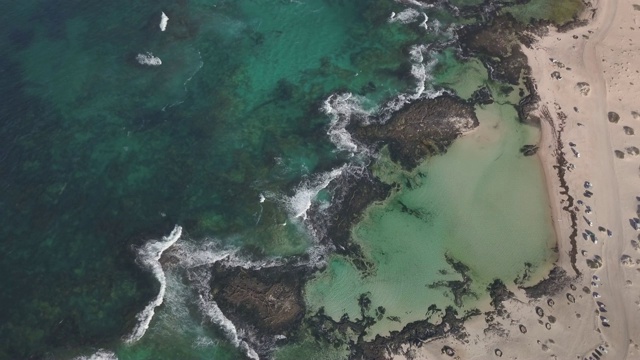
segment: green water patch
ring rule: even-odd
[[[277,360],[294,360],[298,359],[321,360],[341,360],[349,357],[349,351],[344,347],[340,347],[336,348],[329,344],[315,341],[309,337],[298,343],[283,346],[274,353],[273,358]]]
[[[437,55],[438,62],[434,70],[434,83],[440,86],[454,91],[456,95],[464,99],[469,99],[474,92],[484,85],[488,76],[487,70],[480,60],[473,58],[462,60],[457,57],[453,49],[448,49]]]
[[[363,220],[353,229],[352,236],[376,266],[371,274],[362,274],[345,258],[333,256],[327,269],[307,285],[306,294],[311,312],[323,307],[326,314],[337,320],[346,313],[352,320],[360,315],[357,300],[361,294],[369,294],[372,309],[383,307],[386,315],[367,332],[369,337],[400,329],[409,322],[428,317],[428,307],[434,303],[439,310],[456,303],[455,295],[448,287],[461,285],[462,277],[447,260],[446,255],[467,266],[471,282],[461,296],[463,309],[472,308],[486,293],[486,286],[495,278],[511,284],[524,270],[527,262],[535,268],[553,259],[552,249],[555,240],[541,170],[535,157],[526,158],[518,152],[521,146],[536,141],[539,135],[536,129],[520,124],[512,106],[494,104],[478,110],[480,127],[455,142],[444,155],[431,158],[409,174],[383,156],[375,166],[375,173],[385,182],[397,184],[399,190],[383,204],[371,206]]]
[[[562,25],[574,20],[585,7],[584,3],[580,0],[564,0],[560,1],[546,0],[533,0],[523,4],[514,5],[504,9],[503,11],[511,14],[519,21],[523,23],[530,23],[534,20],[548,20],[557,25]]]

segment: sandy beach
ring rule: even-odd
[[[506,284],[515,296],[503,302],[503,311],[487,311],[484,316],[476,317],[466,325],[468,336],[463,339],[445,338],[430,342],[417,349],[407,348],[407,354],[416,359],[439,358],[472,359],[597,359],[640,359],[640,256],[638,246],[638,233],[632,226],[630,219],[636,218],[640,185],[638,148],[635,131],[640,131],[640,63],[638,57],[640,46],[640,7],[627,0],[591,3],[581,14],[588,24],[566,32],[558,32],[551,28],[548,35],[538,39],[530,48],[522,47],[529,60],[540,101],[532,115],[541,118],[542,134],[538,154],[544,171],[550,198],[552,216],[558,239],[558,267],[565,270],[567,276],[554,294],[533,298],[511,284]],[[442,355],[447,346],[454,354]]]

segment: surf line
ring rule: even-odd
[[[153,317],[155,312],[155,308],[163,303],[166,287],[166,277],[159,260],[160,260],[162,253],[179,240],[182,234],[182,227],[176,225],[169,235],[164,237],[160,240],[150,240],[143,245],[137,252],[136,262],[144,269],[152,273],[156,278],[160,284],[160,289],[156,298],[151,301],[141,312],[136,315],[137,322],[132,332],[124,337],[124,342],[128,344],[133,344],[142,338],[146,332]]]

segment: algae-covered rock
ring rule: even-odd
[[[231,319],[236,325],[253,327],[266,334],[277,334],[294,330],[300,323],[305,311],[304,301],[302,295],[303,278],[306,271],[294,271],[286,267],[265,268],[258,270],[252,270],[239,267],[227,267],[223,265],[216,264],[213,269],[211,281],[211,289],[213,298],[225,315]]]
[[[372,124],[365,126],[352,126],[350,130],[356,139],[366,144],[388,144],[390,152],[391,159],[406,168],[411,169],[418,165],[426,156],[441,153],[460,135],[478,126],[479,122],[475,114],[473,106],[459,98],[451,95],[443,95],[437,98],[422,100],[409,105],[394,115],[390,120],[383,124]]]

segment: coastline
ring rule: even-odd
[[[409,354],[415,359],[437,358],[451,349],[453,358],[468,359],[502,358],[515,359],[545,358],[554,359],[585,358],[600,353],[602,358],[631,359],[639,357],[640,325],[632,320],[640,317],[640,298],[638,264],[637,232],[630,226],[629,219],[636,216],[639,160],[634,154],[634,132],[640,116],[632,101],[640,96],[640,64],[633,59],[632,50],[639,46],[633,40],[639,31],[640,13],[629,0],[618,0],[604,4],[599,3],[586,7],[577,21],[588,20],[584,25],[563,32],[550,28],[547,35],[521,48],[527,57],[538,100],[536,106],[528,115],[540,119],[541,133],[538,155],[546,182],[554,227],[557,237],[558,256],[556,270],[567,275],[549,279],[547,293],[534,298],[524,289],[511,289],[514,293],[491,304],[496,309],[473,318],[465,324],[466,338],[456,340],[446,337],[426,343],[419,349],[404,348],[405,354],[394,357],[400,359]],[[592,242],[587,231],[591,231],[598,240]],[[591,184],[590,188],[585,187],[585,180]]]
[[[0,326],[4,339],[0,352],[14,358],[50,356],[67,357],[100,348],[91,358],[230,357],[297,359],[314,352],[322,357],[380,359],[395,353],[414,354],[423,343],[438,358],[446,354],[512,358],[521,347],[538,359],[540,343],[551,330],[554,340],[595,312],[593,299],[571,284],[573,273],[589,273],[576,251],[577,221],[567,234],[573,242],[562,242],[566,272],[555,272],[554,236],[542,165],[536,156],[540,129],[524,118],[533,106],[529,66],[519,43],[533,46],[533,34],[551,21],[549,0],[519,3],[485,0],[457,8],[448,2],[428,4],[424,1],[258,4],[179,4],[172,8],[124,8],[125,18],[113,6],[85,7],[53,14],[56,21],[43,24],[27,6],[7,39],[11,46],[9,79],[10,115],[23,124],[5,127],[16,172],[6,174],[11,184],[6,238],[27,240],[8,242],[7,258],[10,319]],[[319,290],[317,313],[305,294],[314,277],[332,271],[327,260],[334,254],[347,257],[356,270],[335,276],[351,293]],[[137,33],[123,27],[124,41],[102,42],[104,29],[118,30],[112,24],[145,24]],[[134,56],[152,52],[162,58],[162,66],[140,66]],[[329,295],[350,301],[349,311],[328,313]],[[139,234],[163,232],[178,223],[185,228],[184,236],[157,237]],[[123,58],[96,72],[106,49]],[[376,165],[383,143],[390,152],[388,172]],[[63,48],[66,56],[61,63],[37,61]],[[571,179],[565,190],[577,198],[582,179]],[[555,181],[554,152],[549,151],[547,180]],[[559,217],[566,216],[562,196],[554,194]],[[547,77],[545,52],[539,52],[541,75]],[[580,304],[581,321],[557,315],[577,313],[576,298]],[[47,31],[30,31],[24,24],[34,20]],[[366,209],[390,205],[376,219]],[[31,137],[45,119],[54,126]],[[597,201],[606,182],[594,179]],[[579,340],[595,342],[603,339],[592,334]],[[108,74],[106,82],[85,74]],[[68,38],[69,42],[52,41],[51,34]],[[60,279],[57,268],[73,274]],[[620,251],[608,246],[613,260]],[[22,163],[24,153],[36,160]],[[551,270],[555,277],[542,279]]]
[[[630,241],[638,236],[627,220],[635,216],[636,202],[634,190],[638,187],[637,159],[625,150],[632,146],[634,137],[623,127],[633,128],[637,121],[632,114],[634,102],[639,93],[637,86],[639,65],[629,52],[638,46],[632,40],[638,30],[635,26],[640,15],[629,0],[617,0],[603,4],[599,3],[592,9],[585,9],[583,16],[594,16],[587,26],[574,29],[565,33],[552,33],[535,44],[533,49],[523,49],[527,54],[540,98],[538,113],[546,106],[552,115],[554,122],[542,122],[543,133],[539,156],[545,170],[560,253],[558,265],[567,270],[573,267],[571,253],[574,247],[569,240],[573,232],[571,212],[563,209],[569,195],[584,202],[584,206],[577,205],[577,260],[575,265],[583,275],[577,281],[577,287],[589,287],[591,292],[597,292],[600,297],[590,302],[600,301],[606,305],[606,313],[597,309],[596,321],[589,325],[580,327],[582,333],[570,335],[587,338],[597,334],[610,348],[608,357],[619,359],[638,357],[638,325],[629,319],[637,318],[639,293],[636,283],[639,279],[635,266],[637,252],[631,248]],[[554,168],[556,160],[552,134],[560,131],[562,150],[567,161],[576,167],[564,174],[569,193],[565,196],[558,191],[560,181]],[[588,355],[588,350],[576,344],[566,349],[568,355]],[[602,258],[602,266],[594,269],[585,261],[597,255]],[[594,232],[599,243],[582,239],[581,233],[587,230]],[[585,180],[593,184],[593,197],[585,197]],[[596,288],[591,282],[594,275],[603,280]],[[612,237],[597,230],[599,226],[611,230]],[[611,327],[604,327],[599,316],[606,316]],[[625,152],[625,159],[618,158],[615,150]],[[557,70],[562,78],[558,80],[550,75]],[[592,214],[584,213],[586,204],[592,207]],[[625,256],[631,257],[623,262]]]

